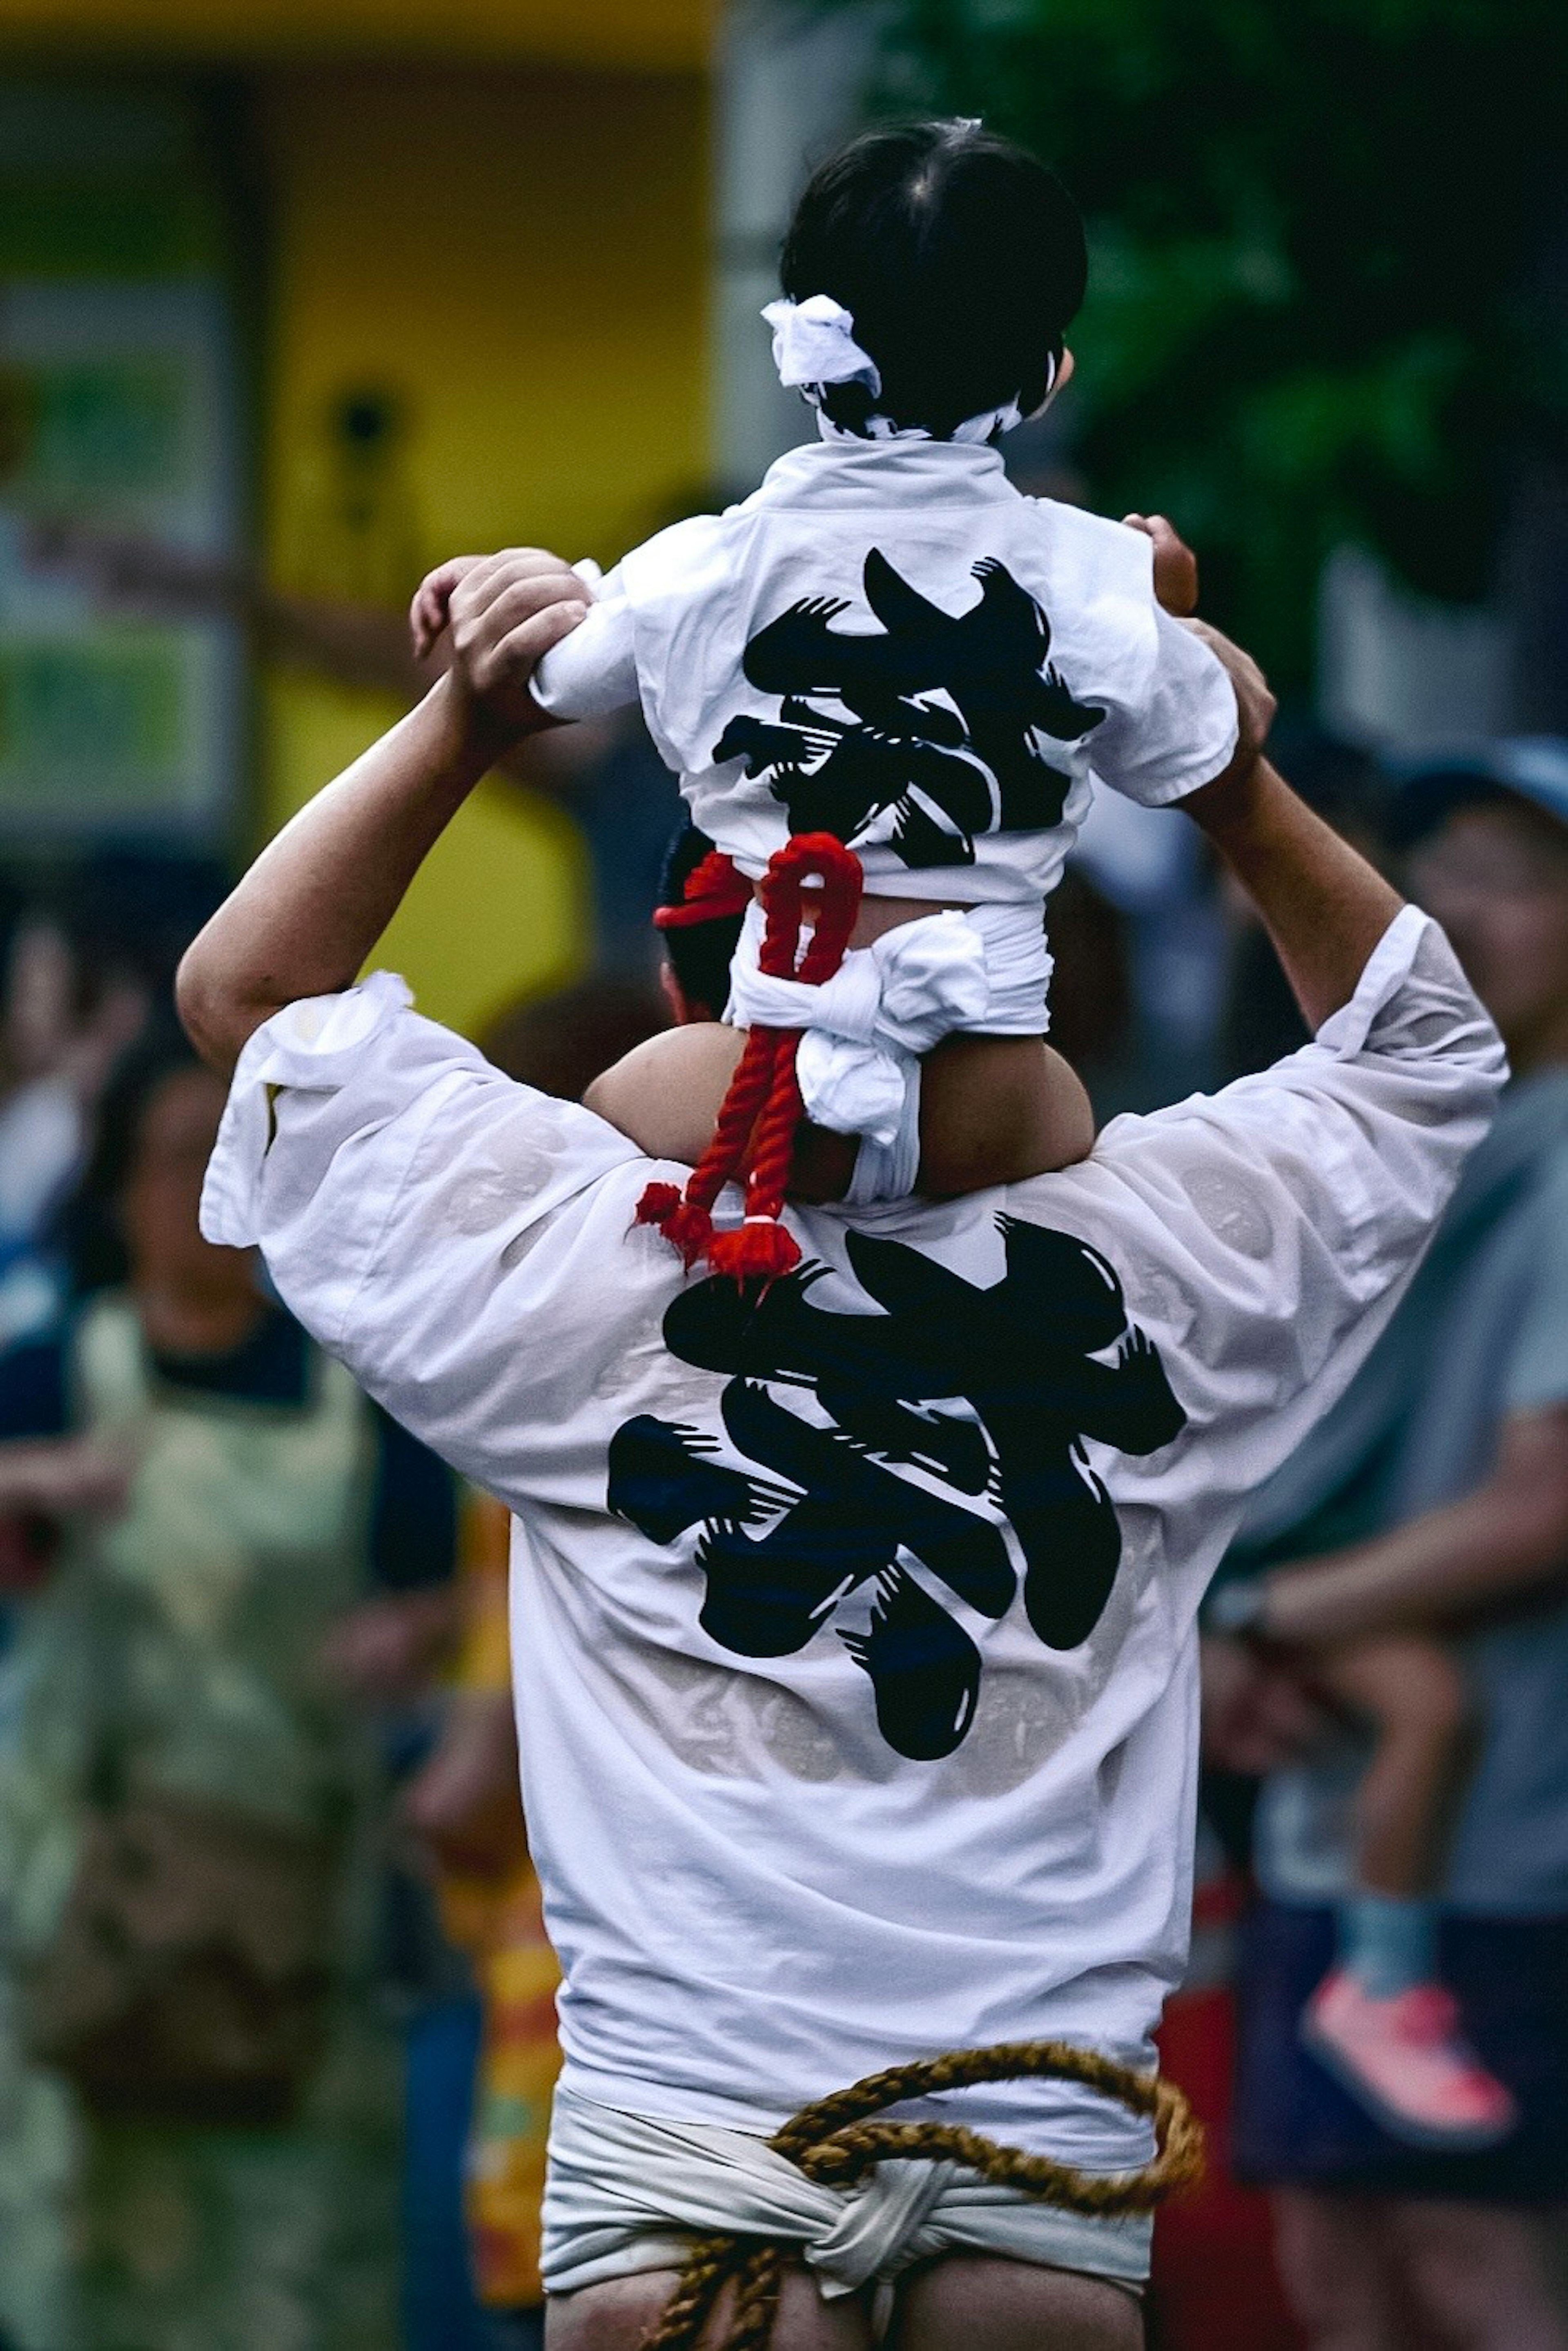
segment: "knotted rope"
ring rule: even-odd
[[[800,2111],[768,2141],[770,2147],[818,2182],[846,2189],[882,2160],[948,2158],[993,2182],[1066,2210],[1101,2219],[1148,2212],[1175,2190],[1197,2182],[1203,2172],[1203,2132],[1181,2092],[1162,2077],[1144,2075],[1096,2052],[1051,2040],[998,2044],[886,2069]],[[911,2098],[980,2084],[1031,2077],[1075,2081],[1154,2122],[1156,2152],[1152,2162],[1133,2173],[1093,2176],[1051,2158],[1008,2148],[960,2124],[873,2122],[870,2116]],[[728,2331],[718,2351],[767,2351],[777,2313],[784,2266],[799,2249],[789,2242],[719,2235],[695,2242],[674,2294],[643,2351],[695,2351],[724,2288],[734,2280],[737,2294]]]
[[[794,1067],[801,1032],[757,1025],[748,1031],[747,1045],[721,1108],[713,1140],[683,1190],[669,1183],[648,1185],[636,1209],[637,1223],[659,1226],[689,1268],[700,1260],[740,1281],[776,1279],[800,1263],[800,1249],[780,1220],[802,1106]],[[862,875],[859,860],[831,834],[795,834],[772,858],[759,890],[766,925],[758,966],[770,977],[820,985],[839,970],[859,908]],[[735,1230],[716,1232],[712,1212],[721,1189],[746,1172],[745,1221]],[[803,956],[800,946],[807,907],[816,913]]]

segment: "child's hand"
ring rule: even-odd
[[[1124,517],[1125,526],[1139,530],[1151,539],[1154,549],[1154,585],[1157,601],[1166,611],[1180,619],[1195,614],[1198,600],[1198,569],[1196,556],[1181,538],[1168,520],[1161,516],[1146,517],[1134,513]]]
[[[531,610],[538,610],[538,591],[553,579],[559,579],[563,600],[586,608],[589,595],[580,577],[559,558],[541,549],[507,549],[489,556],[459,556],[449,559],[425,576],[412,601],[409,618],[413,648],[416,660],[426,660],[452,622],[458,590],[472,579],[478,589],[498,584],[487,576],[497,574],[500,585],[517,585],[526,580],[533,582]],[[485,580],[474,579],[480,573],[487,575]]]
[[[410,608],[409,620],[413,650],[416,661],[427,660],[449,623],[452,594],[464,579],[487,559],[478,556],[460,556],[447,559],[426,575],[416,590]]]
[[[527,733],[550,723],[528,692],[534,670],[546,653],[580,622],[589,610],[589,592],[580,578],[560,559],[538,549],[508,549],[489,557],[454,559],[429,575],[415,596],[411,616],[416,649],[445,633],[450,644],[452,677],[510,733]]]

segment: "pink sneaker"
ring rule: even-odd
[[[1478,2148],[1499,2142],[1514,2128],[1519,2117],[1513,2099],[1459,2038],[1457,2005],[1448,1991],[1437,1982],[1423,1984],[1389,1998],[1369,1996],[1348,1971],[1337,1968],[1322,1981],[1309,2002],[1301,2025],[1301,2039],[1341,2085],[1393,2136],[1406,2143],[1439,2150]]]

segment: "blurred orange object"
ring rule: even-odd
[[[449,1938],[469,1954],[483,2001],[484,2024],[469,2157],[468,2205],[478,2298],[487,2305],[515,2308],[540,2304],[539,2229],[551,2096],[559,2063],[555,2000],[560,1974],[544,1930],[538,1884],[527,1851],[513,1749],[499,1768],[509,1771],[516,1808],[515,1835],[499,1842],[493,1867],[444,1870],[441,1885],[443,1920]],[[465,1637],[455,1676],[462,1697],[509,1701],[510,1674],[507,1616],[508,1513],[490,1497],[474,1493],[465,1499],[463,1532]],[[480,1797],[491,1844],[497,1790]]]

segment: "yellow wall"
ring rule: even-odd
[[[265,85],[262,152],[274,204],[271,350],[265,401],[266,536],[275,571],[287,572],[330,396],[353,384],[385,384],[405,396],[413,419],[408,470],[425,555],[524,542],[609,558],[649,528],[705,471],[706,90],[701,78],[534,70],[382,69],[288,73]],[[392,929],[381,959],[404,971],[433,1016],[470,1028],[520,990],[548,985],[574,967],[585,914],[583,861],[573,826],[543,804],[494,779],[453,828]],[[269,684],[265,716],[263,829],[269,831],[379,730],[396,706],[292,676]]]
[[[507,57],[663,69],[700,69],[707,58],[716,0],[5,0],[0,14],[0,41],[100,55],[110,47],[188,58],[256,58],[355,54]]]

